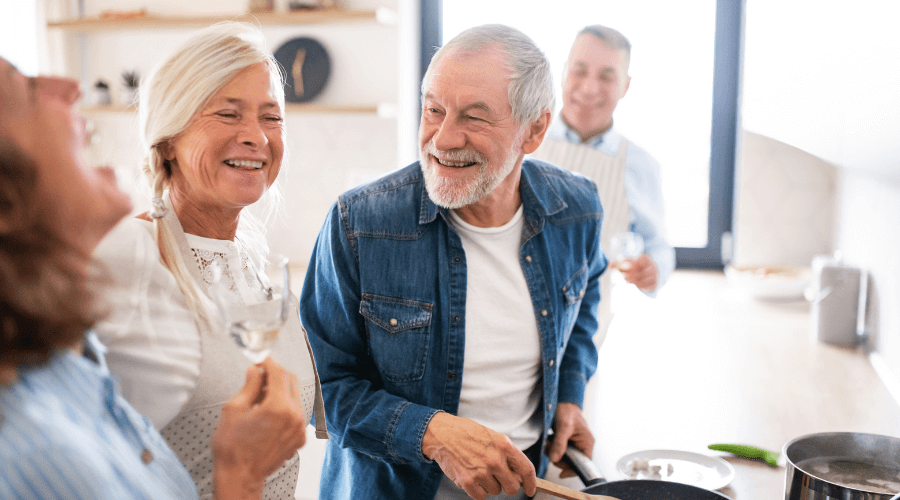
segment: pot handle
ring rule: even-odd
[[[606,482],[595,463],[581,451],[570,443],[563,457],[563,461],[570,465],[586,487],[588,487]]]

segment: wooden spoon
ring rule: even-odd
[[[541,491],[560,498],[572,500],[619,500],[618,498],[602,495],[593,495],[571,489],[548,481],[540,478],[536,478],[537,484],[537,490]]]

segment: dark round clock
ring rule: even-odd
[[[274,56],[281,65],[285,73],[285,98],[287,102],[300,103],[311,101],[321,92],[328,80],[330,72],[330,59],[324,47],[316,40],[306,37],[300,37],[289,40],[276,50]]]

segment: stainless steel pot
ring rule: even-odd
[[[785,500],[892,500],[900,490],[900,438],[871,434],[845,432],[811,434],[797,438],[785,444],[783,454],[786,469],[785,490]]]

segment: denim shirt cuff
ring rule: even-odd
[[[558,403],[571,403],[583,408],[584,401],[584,397],[586,389],[587,381],[582,373],[575,371],[569,371],[565,372],[560,372],[559,376]]]
[[[432,418],[439,410],[411,403],[407,403],[398,408],[397,418],[391,432],[391,454],[398,458],[403,459],[430,463],[433,462],[422,453],[422,440],[426,430]]]

